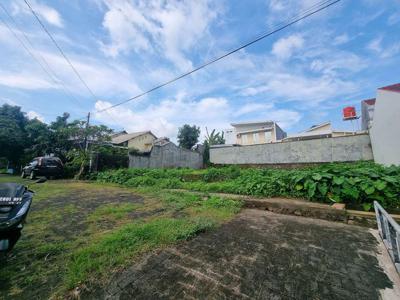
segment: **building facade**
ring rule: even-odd
[[[300,133],[290,135],[282,141],[295,141],[315,139],[335,137],[346,136],[355,134],[355,132],[349,131],[343,131],[333,130],[330,122],[326,122],[321,124],[312,126],[312,127]]]
[[[400,87],[400,83],[378,89],[373,117],[373,121],[370,132],[372,148],[375,162],[386,165],[400,165]]]
[[[158,138],[150,131],[144,131],[142,132],[138,132],[127,134],[123,134],[112,137],[112,141],[111,142],[113,145],[126,147],[130,149],[134,149],[140,152],[149,152],[153,146],[153,142]]]
[[[372,125],[375,106],[376,100],[375,98],[371,98],[373,99],[369,99],[361,101],[361,129],[364,130],[369,130]]]
[[[269,143],[276,142],[286,137],[286,133],[280,128],[276,122],[270,121],[265,121],[263,122],[253,122],[233,123],[230,125],[234,128],[226,130],[225,131],[226,144],[230,144],[249,145]]]

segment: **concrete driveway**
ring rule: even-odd
[[[232,221],[212,232],[205,233],[176,247],[165,249],[150,255],[140,263],[117,275],[103,296],[109,299],[325,299],[399,299],[398,278],[387,255],[370,229],[338,223],[292,216],[281,215],[259,210],[245,209]]]

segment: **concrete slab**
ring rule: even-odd
[[[393,299],[399,295],[399,284],[393,272],[386,269],[390,266],[380,243],[374,236],[374,232],[367,228],[335,222],[277,214],[262,210],[244,209],[235,219],[216,230],[202,234],[191,240],[147,256],[141,263],[133,266],[116,276],[104,294],[104,298],[111,299],[338,299]]]

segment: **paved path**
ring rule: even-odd
[[[378,245],[377,241],[368,229],[360,227],[325,221],[270,213],[265,211],[245,209],[237,218],[214,231],[199,236],[174,248],[169,248],[149,256],[139,265],[134,266],[118,276],[107,290],[106,298],[115,299],[321,299],[325,300],[332,299],[379,299],[382,289],[393,289],[392,282],[380,267],[376,254]]]

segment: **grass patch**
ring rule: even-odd
[[[90,287],[93,282],[98,287],[101,282],[105,283],[109,279],[112,272],[131,262],[145,252],[170,245],[179,241],[188,239],[198,233],[212,228],[233,217],[240,210],[241,202],[222,199],[205,195],[193,195],[187,192],[172,192],[148,186],[140,186],[133,189],[111,184],[56,180],[33,186],[36,194],[22,236],[6,262],[2,263],[0,270],[0,299],[37,299],[64,298],[68,293],[68,289],[84,284]],[[27,182],[17,177],[0,176],[2,182]],[[168,178],[160,178],[166,182]]]
[[[94,242],[90,245],[79,250],[73,253],[67,267],[66,287],[72,288],[81,282],[88,282],[102,278],[110,274],[110,270],[123,264],[137,255],[147,250],[152,249],[171,244],[177,241],[187,239],[202,231],[212,228],[214,226],[213,222],[207,219],[181,219],[163,218],[152,220],[146,223],[144,222],[128,224]]]

